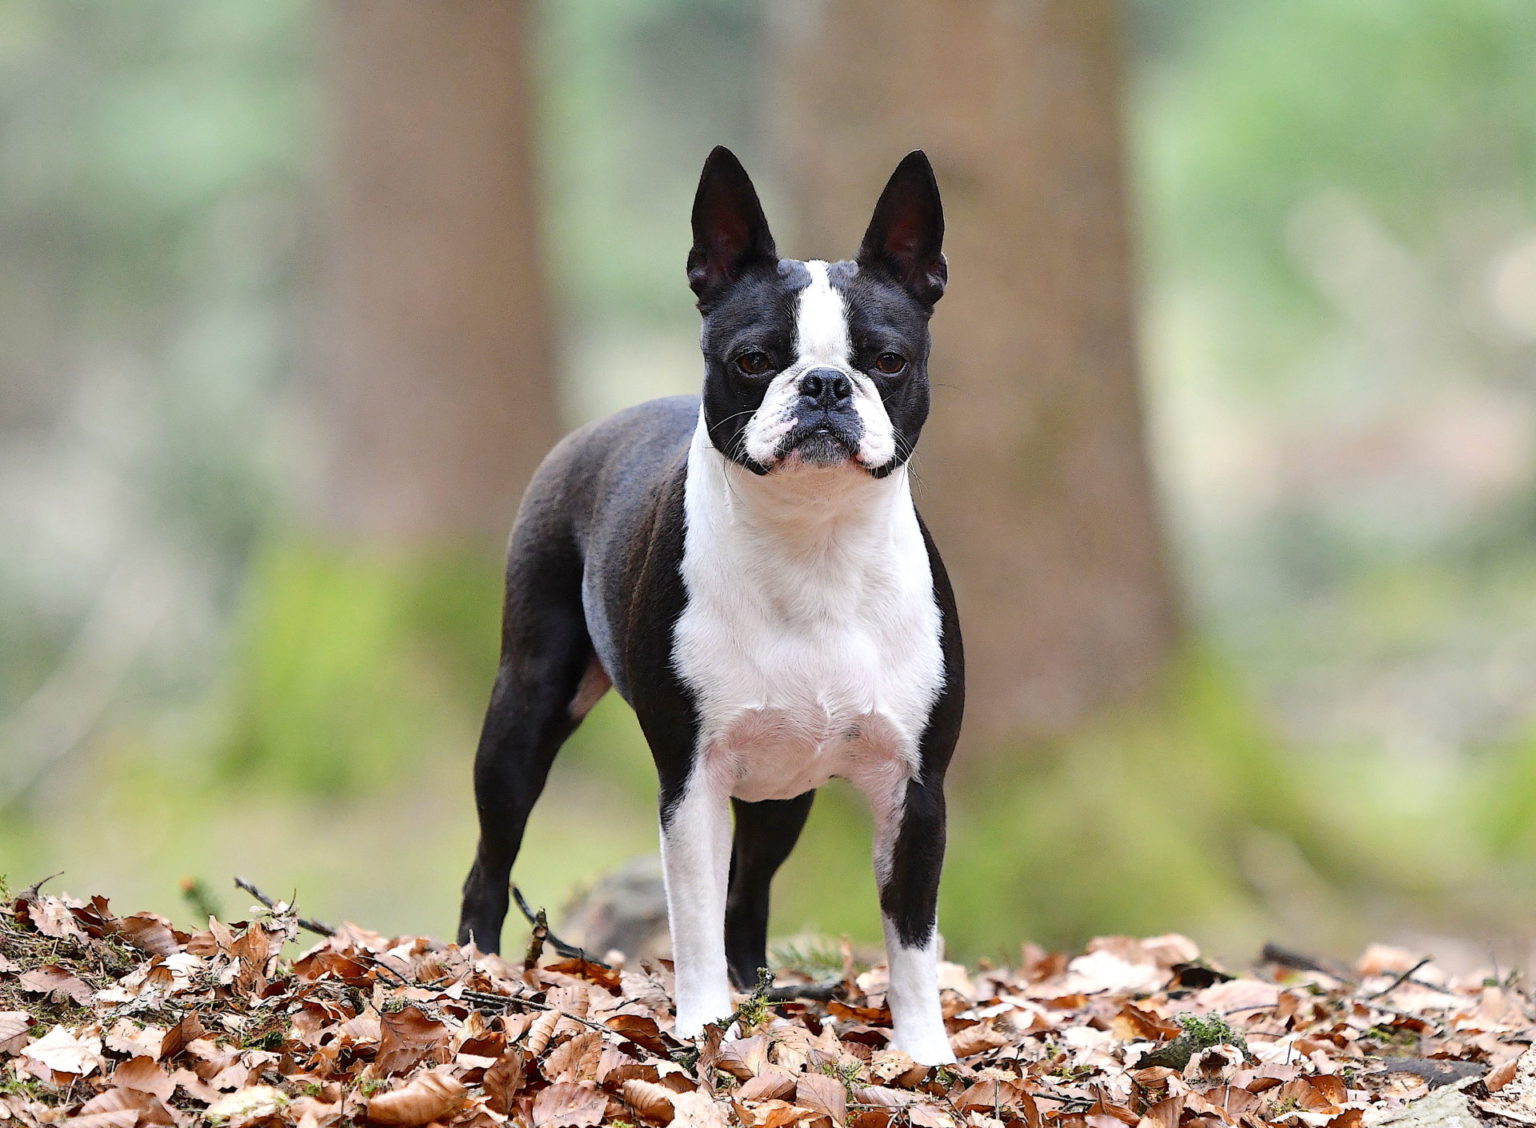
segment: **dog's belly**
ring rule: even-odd
[[[704,750],[705,764],[731,796],[748,801],[789,799],[819,787],[835,777],[847,779],[867,793],[885,795],[909,778],[916,765],[916,741],[905,735],[889,717],[876,713],[831,712],[826,709],[763,708],[746,710],[726,725]]]

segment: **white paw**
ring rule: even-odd
[[[728,996],[722,1000],[717,999],[706,1003],[690,1005],[682,1002],[677,1007],[673,1034],[680,1039],[690,1039],[700,1036],[706,1024],[720,1024],[733,1014],[735,1008]]]
[[[931,1066],[955,1063],[957,1059],[941,1025],[937,1030],[927,1029],[916,1032],[899,1028],[893,1031],[892,1046],[905,1053],[917,1063]]]

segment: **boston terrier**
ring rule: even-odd
[[[480,841],[463,893],[459,940],[495,952],[507,907],[509,871],[557,750],[610,685],[635,709],[658,771],[662,856],[676,979],[676,1033],[687,1038],[733,1011],[732,985],[747,990],[765,965],[770,881],[801,833],[817,786],[842,776],[867,794],[874,817],[874,860],[887,950],[894,1045],[926,1065],[953,1061],[936,982],[936,903],[945,839],[944,777],[960,728],[963,699],[962,644],[949,579],[911,498],[908,463],[929,410],[929,317],[947,282],[941,202],[930,162],[917,150],[890,177],[853,261],[780,259],[752,182],[736,157],[722,146],[707,157],[694,203],[687,275],[702,315],[703,395],[653,400],[576,431],[557,445],[531,480],[510,538],[499,667],[474,765]]]

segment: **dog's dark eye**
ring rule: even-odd
[[[759,375],[769,371],[772,362],[766,353],[759,351],[754,351],[743,354],[736,359],[736,365],[744,373],[750,375]]]
[[[898,354],[890,352],[881,353],[876,359],[875,364],[876,370],[883,374],[890,375],[897,375],[907,367],[907,360]]]

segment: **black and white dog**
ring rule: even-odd
[[[765,963],[770,881],[800,834],[817,787],[840,775],[868,795],[875,821],[874,858],[888,954],[895,1045],[922,1063],[952,1062],[936,981],[936,901],[945,840],[943,780],[960,729],[963,695],[961,642],[950,583],[910,496],[907,463],[929,410],[928,321],[947,279],[940,197],[928,159],[913,151],[891,175],[854,261],[780,260],[751,180],[732,153],[717,147],[707,159],[694,203],[688,277],[703,316],[704,395],[649,401],[571,434],[546,458],[528,489],[510,539],[500,665],[474,764],[481,839],[464,891],[459,940],[494,952],[507,907],[509,870],[557,749],[611,684],[636,711],[659,772],[662,852],[676,975],[676,1032],[686,1037],[733,1011],[731,984],[747,989]]]

